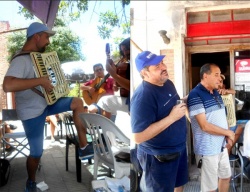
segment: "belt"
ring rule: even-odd
[[[177,153],[168,154],[158,155],[154,155],[155,158],[159,160],[157,161],[163,162],[167,162],[172,161],[180,157],[181,152],[175,152]]]

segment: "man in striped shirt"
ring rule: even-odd
[[[225,109],[222,99],[217,90],[221,79],[220,75],[221,73],[220,68],[215,64],[208,63],[202,66],[200,70],[200,75],[201,81],[190,93],[187,101],[188,107],[194,139],[194,152],[196,156],[197,164],[201,172],[201,192],[216,191],[218,187],[220,192],[223,191],[228,191],[231,174],[229,159],[227,150],[224,146],[231,145],[234,139],[234,132],[229,129],[226,116]]]

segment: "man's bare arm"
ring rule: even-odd
[[[51,84],[51,80],[49,80],[48,76],[46,76],[38,78],[26,79],[18,78],[11,76],[7,76],[4,78],[3,85],[3,90],[6,92],[14,92],[21,91],[33,88],[37,86],[42,86],[46,91],[50,91],[53,89],[53,85]]]

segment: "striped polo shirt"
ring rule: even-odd
[[[213,94],[210,93],[203,85],[199,83],[190,93],[188,97],[187,103],[189,112],[194,139],[194,153],[198,155],[215,155],[221,153],[221,147],[225,145],[224,136],[214,135],[202,131],[195,117],[197,114],[205,113],[207,121],[210,123],[225,129],[228,129],[228,127],[225,109],[222,99],[217,90],[213,90]]]

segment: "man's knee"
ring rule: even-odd
[[[89,113],[97,113],[98,112],[98,108],[94,105],[90,105],[89,108]]]
[[[70,106],[72,110],[74,110],[78,108],[80,108],[84,109],[84,104],[82,99],[80,98],[74,97],[72,100],[71,106]]]
[[[38,160],[42,157],[42,153],[40,154],[30,154],[29,157],[35,160],[35,159],[39,159]]]

